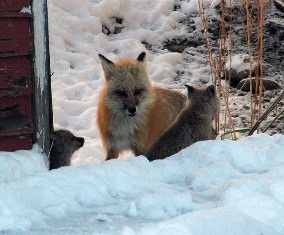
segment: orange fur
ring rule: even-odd
[[[136,61],[126,60],[121,60],[115,64],[102,56],[100,57],[105,74],[105,83],[99,97],[97,116],[97,122],[104,147],[107,155],[106,159],[117,158],[120,152],[129,149],[133,151],[135,155],[144,154],[158,139],[164,131],[175,119],[184,106],[187,100],[186,96],[176,91],[164,88],[152,87],[152,83],[147,74],[144,57],[141,52]],[[129,115],[129,110],[133,111],[133,108],[135,111],[134,115]]]

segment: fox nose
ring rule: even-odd
[[[84,138],[80,137],[77,137],[77,139],[81,146],[83,146],[85,141]]]
[[[128,109],[128,115],[131,116],[135,116],[136,114],[136,108],[135,107],[133,108]]]

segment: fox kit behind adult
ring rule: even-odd
[[[189,101],[188,105],[184,109],[177,118],[172,124],[163,134],[157,142],[145,155],[151,161],[157,159],[163,159],[172,155],[198,141],[213,139],[216,137],[214,129],[212,127],[212,121],[219,111],[219,105],[220,107],[218,96],[217,98],[215,88],[213,85],[206,87],[200,88],[196,88],[186,85],[187,86]]]
[[[104,72],[105,78],[105,82],[99,98],[97,117],[97,122],[104,147],[106,151],[106,160],[118,157],[120,152],[126,150],[132,150],[136,156],[146,153],[149,148],[155,143],[162,133],[175,119],[184,106],[187,100],[185,95],[173,90],[162,88],[152,86],[152,82],[148,76],[146,66],[146,53],[142,52],[134,61],[126,59],[114,63],[103,56],[99,55]]]
[[[50,134],[51,143],[50,160],[50,170],[60,168],[58,167],[66,166],[70,166],[72,154],[84,145],[84,138],[75,136],[69,131],[67,130],[58,130],[51,133]]]

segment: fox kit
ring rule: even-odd
[[[183,110],[172,124],[163,134],[157,142],[145,155],[151,161],[157,159],[163,159],[172,155],[187,147],[195,142],[204,140],[215,139],[216,135],[214,130],[212,127],[212,121],[219,111],[219,100],[216,95],[215,87],[212,85],[207,87],[199,88],[194,88],[190,86],[186,85],[187,86],[189,101],[188,105]]]
[[[142,52],[134,61],[125,59],[114,63],[103,56],[99,55],[104,72],[105,78],[105,82],[99,98],[97,117],[97,122],[104,147],[106,151],[106,160],[114,158],[118,158],[120,152],[124,150],[132,150],[136,156],[145,154],[150,147],[154,144],[163,132],[175,119],[184,106],[187,101],[186,96],[176,91],[152,86],[152,82],[147,74],[146,63],[146,53]]]
[[[84,138],[74,136],[70,131],[66,130],[58,130],[51,133],[50,134],[51,143],[50,160],[50,170],[59,168],[60,167],[65,166],[69,166],[71,162],[71,157],[74,152],[83,146],[84,142]]]

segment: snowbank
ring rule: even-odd
[[[1,199],[0,206],[0,231],[25,233],[30,234],[67,234],[85,233],[108,234],[259,234],[284,234],[284,160],[283,156],[284,148],[284,135],[278,135],[270,136],[263,134],[243,139],[239,141],[219,140],[199,142],[164,160],[148,161],[144,156],[132,157],[126,160],[113,160],[95,165],[89,165],[78,167],[65,167],[47,172],[43,166],[41,171],[37,170],[44,161],[19,161],[19,169],[33,169],[34,175],[24,175],[20,178],[12,180],[2,180],[0,190]],[[27,155],[26,150],[15,153],[14,159],[21,155]],[[0,172],[5,172],[6,167],[1,165]],[[35,157],[31,151],[30,157]],[[7,154],[1,152],[1,157]]]

